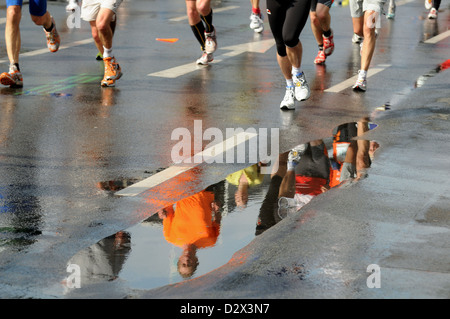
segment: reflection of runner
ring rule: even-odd
[[[75,264],[80,267],[81,283],[81,287],[85,287],[89,284],[93,284],[97,282],[104,282],[117,279],[120,272],[131,250],[130,242],[131,242],[130,234],[124,231],[120,231],[113,235],[105,238],[93,245],[81,251],[71,258],[68,264]]]
[[[6,0],[7,11],[6,14],[5,39],[8,57],[10,63],[9,72],[5,72],[0,75],[0,83],[7,86],[14,87],[23,87],[23,79],[19,65],[19,56],[21,45],[20,23],[22,14],[22,0]],[[33,1],[29,1],[29,11],[33,22],[39,26],[43,26],[47,41],[47,47],[52,52],[58,51],[60,44],[60,37],[56,29],[56,26],[53,18],[47,10],[47,0],[35,0]]]
[[[218,204],[215,200],[215,195],[209,188],[194,195],[179,201],[174,205],[175,207],[170,206],[157,213],[163,220],[163,231],[165,239],[170,243],[183,249],[183,252],[178,261],[178,268],[180,275],[187,278],[193,275],[198,265],[198,259],[196,255],[197,249],[210,247],[215,245],[220,232],[221,215]]]
[[[332,155],[330,155],[331,170],[330,181],[330,187],[338,186],[340,182],[341,170],[343,165],[345,161],[347,151],[351,143],[352,138],[357,135],[357,126],[355,121],[350,123],[342,124],[337,127],[333,135],[333,144]]]
[[[363,178],[367,177],[367,171],[370,167],[372,162],[373,154],[380,145],[374,141],[359,139],[357,140],[352,140],[347,150],[344,162],[342,165],[341,171],[340,182],[351,180],[357,181]],[[368,119],[366,118],[356,123],[357,131],[357,136],[361,136],[370,129]]]
[[[295,148],[289,153],[287,165],[287,171],[280,186],[279,197],[287,202],[293,202],[287,199],[293,199],[297,210],[304,206],[316,196],[326,191],[330,188],[329,182],[330,174],[330,161],[328,157],[326,148],[322,140],[317,140],[306,144],[302,144]]]
[[[260,172],[260,168],[258,164],[254,164],[254,165],[239,171],[231,174],[226,177],[227,182],[231,184],[236,185],[238,188],[235,194],[235,202],[238,207],[245,207],[248,201],[248,188],[252,186],[261,184],[263,177]]]

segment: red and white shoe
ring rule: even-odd
[[[314,61],[315,64],[323,64],[326,60],[326,56],[323,50],[319,50],[317,55]]]

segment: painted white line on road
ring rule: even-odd
[[[416,0],[399,0],[401,1],[396,1],[395,5],[397,6],[401,6],[412,2]]]
[[[450,30],[447,30],[447,31],[440,34],[425,41],[423,43],[434,44],[441,41],[450,36]]]
[[[276,42],[272,39],[267,40],[245,43],[221,48],[221,50],[226,50],[231,51],[215,57],[213,62],[219,62],[225,59],[236,56],[245,52],[264,53],[272,47]],[[148,76],[162,77],[167,78],[176,78],[194,71],[204,68],[204,66],[199,66],[192,62],[190,63],[168,69],[148,74]]]
[[[0,18],[0,24],[5,24],[6,22],[6,18]]]
[[[73,42],[69,44],[60,46],[59,51],[69,48],[86,44],[90,43],[94,41],[91,37],[88,39]],[[28,57],[35,56],[43,54],[50,53],[50,52],[47,47],[46,49],[40,49],[20,54],[20,57]],[[5,59],[1,60],[0,59],[0,63],[5,63],[10,61],[6,59]]]
[[[344,81],[325,90],[323,91],[325,92],[334,93],[338,93],[354,85],[357,79],[358,75],[356,75]],[[367,74],[367,78],[368,78],[382,71],[391,66],[392,65],[387,65],[381,64],[376,67],[372,68],[370,68]]]
[[[202,163],[187,165],[178,165],[172,166],[160,172],[115,193],[117,196],[132,197],[137,195],[166,181],[201,164]],[[192,157],[186,160],[186,162],[195,163],[194,159],[203,158],[204,161],[210,159],[217,158],[233,148],[234,148],[243,143],[258,136],[258,134],[249,132],[243,132],[236,134],[222,142],[212,146],[196,154]]]
[[[217,13],[226,11],[236,9],[241,7],[238,6],[229,6],[225,7],[217,8],[212,9],[214,10],[214,13]],[[184,15],[182,16],[169,19],[169,21],[176,22],[181,21],[187,19],[187,15]]]

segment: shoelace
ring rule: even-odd
[[[47,38],[47,40],[53,44],[55,41],[55,26],[53,26],[52,30],[48,32],[46,32]]]
[[[289,100],[292,95],[294,94],[292,88],[290,87],[285,89],[287,90],[286,91],[283,101],[285,101]]]
[[[116,64],[117,64],[115,61],[114,63],[112,59],[109,63],[105,63],[105,72],[114,72],[116,68]]]

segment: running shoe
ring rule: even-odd
[[[197,59],[196,63],[199,65],[207,65],[211,62],[213,61],[213,55],[212,53],[208,53],[205,51],[199,59]]]
[[[328,56],[332,54],[334,50],[334,46],[333,33],[331,29],[331,35],[328,37],[323,36],[323,50],[326,56]]]
[[[103,56],[102,53],[98,52],[96,58],[97,61],[102,61],[103,60]]]
[[[314,61],[315,64],[323,64],[326,60],[326,56],[323,50],[319,50],[317,55]]]
[[[354,32],[352,39],[352,43],[358,44],[362,42],[364,38],[360,36],[355,33]]]
[[[11,69],[10,72],[3,72],[0,76],[0,83],[3,85],[8,86],[11,88],[22,88],[23,86],[23,78],[21,72],[16,69]]]
[[[386,16],[387,19],[393,19],[395,18],[395,14],[396,8],[395,3],[394,5],[389,7],[388,12]]]
[[[66,7],[66,12],[75,12],[78,7],[78,4],[76,0],[68,0],[69,3],[68,4]]]
[[[294,87],[286,87],[286,90],[285,95],[281,103],[280,104],[280,109],[286,109],[291,110],[295,108],[295,91]]]
[[[251,22],[250,23],[250,28],[255,31],[253,32],[260,33],[264,30],[264,26],[263,17],[260,13],[259,15],[252,12],[251,16],[250,17]]]
[[[432,8],[432,0],[425,0],[425,4],[424,4],[426,9],[429,10]]]
[[[367,83],[366,78],[365,78],[361,76],[359,70],[358,73],[358,77],[356,82],[352,87],[354,91],[358,91],[365,92],[366,90]]]
[[[301,156],[305,153],[307,146],[306,144],[300,144],[292,149],[289,153],[288,156],[288,162],[298,163],[300,160]]]
[[[431,9],[428,15],[428,19],[437,19],[438,12],[434,7],[432,8]]]
[[[293,80],[295,88],[295,96],[296,100],[301,101],[307,100],[310,96],[310,89],[305,76],[303,72],[301,75],[293,75]]]
[[[214,28],[212,32],[205,32],[205,39],[206,37],[205,44],[205,49],[206,53],[211,53],[215,52],[216,48],[217,48],[217,44],[215,28]]]
[[[101,82],[101,86],[107,87],[111,87],[115,86],[115,81],[121,78],[122,74],[120,65],[117,63],[115,58],[113,57],[108,57],[103,59],[105,68],[104,77],[102,81]]]
[[[59,48],[60,44],[60,37],[57,31],[55,22],[52,16],[52,21],[53,27],[51,31],[46,31],[44,27],[44,31],[46,35],[48,50],[49,48],[50,52],[57,52]]]

